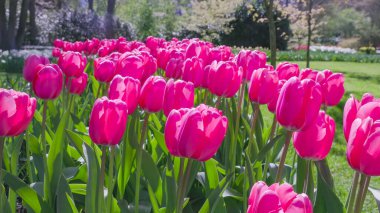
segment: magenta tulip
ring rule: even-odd
[[[165,68],[165,76],[169,78],[173,78],[177,79],[181,78],[184,65],[184,55],[182,52],[178,51],[172,51],[169,58]]]
[[[306,129],[301,131],[293,133],[293,144],[296,151],[298,155],[302,158],[316,161],[324,159],[328,154],[331,148],[334,137],[335,131],[335,123],[334,119],[327,115],[324,111],[320,111],[318,116],[314,123]]]
[[[163,109],[164,94],[165,90],[166,84],[165,80],[162,77],[158,76],[150,76],[145,82],[141,89],[139,101],[139,104],[142,109],[149,112],[158,112]]]
[[[266,54],[263,52],[256,50],[253,51],[249,50],[241,50],[237,56],[235,57],[236,59],[237,65],[242,67],[243,71],[243,78],[248,81],[250,81],[253,72],[258,69],[260,68],[264,68],[266,64]]]
[[[62,90],[63,86],[63,74],[61,70],[58,65],[54,64],[50,64],[46,65],[40,65],[37,69],[37,71],[32,84],[33,90],[36,96],[42,99],[56,99],[60,94]]]
[[[164,113],[167,117],[173,109],[187,108],[189,108],[193,107],[194,103],[194,87],[193,83],[180,80],[175,81],[171,78],[167,83],[166,85],[164,99],[163,107]]]
[[[123,77],[119,75],[116,75],[111,82],[110,85],[108,94],[110,99],[119,99],[126,103],[127,107],[127,111],[128,115],[132,114],[135,110],[137,107],[139,99],[141,84],[140,86],[140,81],[131,77]]]
[[[212,93],[218,96],[228,97],[226,98],[232,97],[236,94],[239,89],[242,82],[243,73],[241,68],[237,66],[235,62],[229,61],[225,61],[227,62],[222,61],[218,62],[214,61],[210,66],[208,76],[208,81],[207,85],[211,93]]]
[[[30,122],[32,121],[36,107],[37,102],[35,98],[30,98],[28,94],[21,92],[0,88],[0,137],[11,136],[15,136],[19,135],[26,130]]]
[[[82,53],[69,51],[67,52],[62,53],[58,60],[58,64],[61,69],[66,76],[67,77],[77,77],[81,75],[84,71],[85,68],[87,64],[87,60],[86,57],[81,54]]]
[[[287,80],[280,80],[277,85],[277,86],[276,90],[272,99],[268,104],[267,107],[270,112],[275,113],[276,109],[276,107],[279,95],[282,88],[286,81]]]
[[[116,69],[118,74],[125,77],[128,76],[140,80],[142,77],[144,69],[144,60],[142,56],[138,54],[134,54],[130,52],[126,52],[120,56],[119,60],[117,64],[117,68]]]
[[[94,75],[95,79],[101,82],[109,83],[113,78],[116,74],[116,64],[113,60],[106,58],[96,58],[94,61]]]
[[[210,49],[207,45],[207,43],[200,41],[192,41],[186,49],[185,57],[188,58],[196,57],[202,59],[204,63],[208,61],[209,53],[209,49]]]
[[[329,70],[325,70],[323,71],[318,73],[316,77],[316,81],[321,84],[323,93],[323,103],[327,105],[328,106],[334,106],[338,104],[343,96],[345,91],[344,86],[344,75],[341,73],[333,73]]]
[[[66,87],[69,87],[69,92],[73,94],[76,94],[81,95],[85,90],[87,86],[88,78],[88,74],[86,73],[82,73],[82,75],[78,77],[66,78]]]
[[[315,80],[317,79],[318,71],[308,68],[301,70],[300,75],[299,73],[299,77],[301,80],[306,79],[310,79]]]
[[[96,100],[92,109],[89,122],[89,133],[90,137],[95,144],[102,145],[115,145],[119,143],[124,133],[127,123],[127,117],[128,119],[127,110],[127,106],[123,101],[119,100],[110,100],[105,97],[103,97]]]
[[[226,134],[228,121],[226,117],[222,113],[222,112],[214,108],[202,104],[196,108],[189,109],[185,108],[171,111],[167,119],[165,127],[165,143],[171,155],[195,159],[201,161],[207,161],[215,154],[223,141]]]
[[[269,70],[265,68],[262,68],[255,70],[252,75],[249,85],[249,92],[248,90],[250,100],[253,102],[260,104],[267,104],[276,96],[278,83],[278,79],[277,72],[273,71],[269,71]]]
[[[291,131],[298,131],[311,125],[316,119],[318,115],[321,105],[322,101],[322,94],[320,85],[313,80],[307,79],[301,81],[296,77],[292,77],[285,83],[280,92],[276,107],[277,120],[279,124],[283,126],[287,129]]]
[[[313,207],[311,202],[307,195],[303,193],[302,194],[298,194],[294,192],[293,188],[290,184],[286,183],[282,184],[275,183],[269,187],[264,182],[260,181],[255,183],[251,190],[248,201],[248,208],[247,213],[305,213],[313,213]]]
[[[49,59],[43,56],[35,55],[29,55],[25,60],[23,70],[23,75],[26,81],[31,82],[32,82],[34,78],[37,71],[36,69],[38,65],[42,64],[43,65],[50,64]]]
[[[281,62],[283,63],[279,63],[276,69],[277,72],[280,80],[287,80],[293,77],[298,77],[300,73],[299,67],[297,64],[293,63],[285,62]]]
[[[201,59],[194,57],[193,58],[189,58],[185,60],[182,73],[182,80],[190,82],[192,82],[196,88],[201,86],[202,82],[204,78],[204,68],[203,64],[202,59]]]

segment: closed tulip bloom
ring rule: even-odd
[[[222,113],[222,112],[214,108],[202,104],[195,108],[190,109],[184,108],[171,111],[167,119],[165,127],[165,143],[171,155],[189,158],[201,161],[207,161],[216,153],[224,139],[226,134],[228,121],[226,117]]]
[[[163,107],[164,113],[167,117],[171,111],[171,110],[176,109],[185,108],[189,108],[193,107],[194,103],[194,87],[193,83],[180,80],[175,81],[171,78],[167,83],[166,85],[164,99]]]
[[[316,80],[318,73],[318,71],[308,68],[301,70],[299,77],[301,80],[305,79],[309,79]]]
[[[116,69],[118,74],[125,77],[128,76],[139,80],[142,78],[144,70],[144,60],[142,56],[137,53],[126,52],[120,56],[119,60],[117,64],[117,68]]]
[[[334,137],[335,131],[335,123],[334,119],[327,115],[324,111],[320,111],[318,116],[314,123],[306,129],[301,131],[293,133],[293,144],[298,155],[302,158],[316,161],[324,159],[328,154],[331,148]]]
[[[169,58],[165,68],[165,76],[169,78],[172,78],[177,79],[181,78],[184,64],[185,59],[184,58],[184,54],[180,51],[172,51]]]
[[[275,97],[277,92],[278,78],[277,73],[273,71],[269,71],[269,70],[265,68],[261,68],[253,72],[252,77],[249,84],[249,97],[251,101],[260,104],[268,104]]]
[[[343,96],[345,91],[344,86],[344,75],[341,73],[333,73],[329,70],[325,70],[323,71],[318,73],[316,77],[316,81],[321,84],[323,93],[324,104],[328,106],[334,106],[338,104]]]
[[[290,184],[286,183],[282,184],[275,183],[268,187],[265,182],[260,181],[255,183],[251,190],[248,201],[248,208],[247,213],[286,213],[312,213],[313,211],[312,203],[306,194],[298,194],[294,192],[293,188]]]
[[[192,82],[196,88],[201,86],[204,76],[204,71],[203,73],[204,66],[203,68],[203,63],[202,59],[201,59],[194,57],[193,58],[189,58],[185,60],[182,73],[182,80]]]
[[[69,51],[67,52],[62,53],[58,60],[58,64],[59,66],[67,77],[77,77],[81,75],[84,71],[85,68],[87,64],[87,60],[86,57],[81,54],[82,53]]]
[[[56,58],[59,58],[60,57],[62,53],[61,54],[61,49],[57,48],[53,48],[52,52],[52,56]]]
[[[36,96],[42,99],[56,99],[60,94],[62,90],[63,86],[63,74],[61,70],[58,65],[54,64],[50,64],[46,65],[40,65],[37,69],[37,71],[32,84],[33,90]]]
[[[170,51],[168,49],[164,48],[159,48],[157,51],[157,66],[161,69],[165,69],[170,58],[169,55],[170,57]]]
[[[285,62],[281,62],[283,63],[279,63],[276,69],[277,72],[280,80],[287,80],[293,77],[298,77],[300,73],[299,67],[297,64],[293,63]]]
[[[128,119],[127,110],[127,106],[123,101],[119,100],[109,100],[106,96],[96,100],[92,109],[89,122],[89,133],[90,137],[95,144],[102,145],[117,145],[120,141],[124,133],[127,123],[127,117]]]
[[[282,88],[286,81],[287,80],[280,80],[277,85],[277,86],[276,90],[272,99],[268,104],[267,107],[270,112],[275,113],[276,109],[277,102],[278,100],[279,94]]]
[[[28,94],[21,92],[0,88],[0,137],[11,136],[15,136],[19,135],[26,130],[29,124],[33,118],[37,103],[35,98],[30,98]]]
[[[287,129],[291,131],[298,131],[311,125],[316,119],[318,115],[321,106],[322,100],[322,94],[320,85],[313,80],[307,79],[301,81],[296,77],[292,77],[285,83],[280,92],[276,107],[276,117],[279,124],[283,126]]]
[[[227,62],[222,61],[218,62],[214,61],[210,66],[208,76],[208,81],[207,85],[211,93],[215,94],[215,95],[229,98],[235,95],[239,89],[242,82],[243,73],[241,68],[237,66],[235,62],[229,61],[225,61]]]
[[[76,94],[81,95],[85,90],[87,86],[88,78],[88,74],[86,73],[82,73],[82,75],[78,77],[68,78],[66,78],[66,87],[69,87],[69,92],[73,94]]]
[[[35,55],[29,55],[25,60],[23,70],[23,75],[26,81],[31,82],[32,82],[37,71],[36,69],[38,65],[42,64],[43,65],[50,64],[49,59],[43,56]]]
[[[94,61],[94,77],[100,82],[104,82],[108,83],[112,80],[116,73],[116,63],[110,59],[104,58],[96,58]]]
[[[158,76],[150,76],[145,82],[141,89],[139,101],[139,104],[142,109],[149,112],[158,112],[163,109],[164,94],[165,90],[166,84],[165,80],[162,77]]]
[[[237,65],[242,67],[243,71],[243,78],[248,81],[250,80],[254,71],[260,68],[264,68],[266,65],[266,54],[263,52],[256,50],[253,51],[249,50],[243,50],[239,52],[239,53],[236,57],[236,59]]]
[[[205,62],[209,61],[208,60],[209,55],[209,51],[210,47],[204,42],[200,41],[192,41],[186,49],[185,57],[188,58],[196,57],[201,59]]]
[[[147,52],[143,51],[141,54],[143,58],[144,64],[144,68],[141,79],[139,80],[143,83],[144,83],[146,79],[153,75],[157,70],[157,60],[152,55]]]
[[[131,77],[123,77],[119,75],[116,75],[111,82],[110,85],[108,94],[110,99],[119,99],[126,103],[128,115],[133,114],[133,113],[137,107],[139,99],[141,84],[140,86],[140,81]]]

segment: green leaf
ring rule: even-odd
[[[60,213],[60,212],[65,213],[74,213],[78,212],[77,208],[75,207],[75,203],[72,207],[73,200],[73,196],[70,187],[65,178],[63,175],[61,175],[57,192],[57,212]]]
[[[124,140],[123,148],[124,146],[124,148],[121,162],[118,173],[117,180],[118,193],[119,199],[123,199],[124,195],[129,179],[131,175],[133,162],[135,158],[135,149],[133,149],[127,141],[128,140]]]
[[[199,211],[199,213],[203,213],[214,212],[215,208],[217,207],[218,201],[222,196],[228,185],[231,180],[232,176],[228,176],[224,178],[223,178],[216,189],[213,191],[211,193],[207,198],[206,200]]]
[[[87,165],[87,172],[88,180],[86,190],[86,207],[85,211],[88,212],[97,212],[97,200],[98,178],[100,174],[100,170],[98,161],[96,156],[92,148],[85,143],[83,143],[83,149],[85,158]]]
[[[34,212],[52,212],[52,210],[46,202],[29,186],[22,181],[22,180],[6,171],[7,170],[3,170],[5,184],[9,186],[13,191],[15,191],[18,196],[22,199],[24,203],[30,207]]]
[[[75,205],[73,198],[67,193],[65,194],[66,196],[66,198],[70,206],[71,212],[76,213],[78,213],[78,211]]]
[[[209,188],[210,191],[214,190],[217,187],[219,183],[219,179],[218,175],[217,166],[218,162],[212,158],[211,159],[207,161],[204,163],[206,172],[206,176],[208,181],[207,181]]]
[[[263,147],[262,148],[259,152],[257,156],[255,156],[253,160],[253,164],[254,164],[258,161],[263,161],[267,155],[269,151],[273,148],[277,141],[281,139],[283,135],[278,135],[270,141]]]
[[[162,201],[163,194],[162,189],[162,180],[159,171],[152,158],[150,154],[143,150],[142,155],[142,169],[144,177],[146,177],[154,192],[155,192],[156,198],[160,204]]]
[[[164,134],[155,128],[154,129],[153,125],[150,125],[150,130],[152,131],[154,136],[160,147],[165,154],[168,154],[168,150],[166,146],[165,141]]]
[[[315,161],[315,163],[317,167],[319,172],[320,172],[321,176],[324,180],[330,187],[330,188],[334,189],[334,183],[332,175],[328,164],[327,159],[326,159],[319,161]]]

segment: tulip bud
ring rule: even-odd
[[[63,84],[63,75],[61,70],[58,65],[54,64],[48,64],[46,65],[39,65],[36,69],[38,70],[37,71],[32,84],[33,90],[36,96],[42,99],[56,99],[60,94],[62,90]]]
[[[162,77],[158,76],[150,76],[145,82],[141,89],[139,101],[139,104],[142,109],[149,112],[157,112],[163,109],[164,94],[165,90],[166,84],[165,80]]]
[[[87,64],[87,60],[85,56],[82,56],[82,54],[77,52],[73,52],[69,51],[70,52],[65,52],[59,57],[58,62],[59,67],[61,68],[64,74],[68,77],[77,77],[81,75],[84,71],[85,68]]]
[[[208,76],[208,81],[207,85],[211,93],[215,94],[215,95],[229,98],[235,95],[239,89],[242,82],[242,69],[236,65],[236,63],[229,61],[223,62],[225,61],[218,62],[214,61],[210,66]]]
[[[278,100],[279,94],[282,88],[286,81],[287,80],[280,80],[278,83],[276,90],[272,99],[268,104],[267,107],[270,112],[275,113],[276,109],[277,102]]]
[[[110,100],[105,97],[96,100],[92,109],[89,122],[89,133],[90,137],[95,144],[102,145],[115,145],[119,143],[124,133],[127,123],[127,117],[128,119],[127,111],[127,107],[125,103],[120,100]]]
[[[309,79],[304,80],[300,81],[297,77],[292,77],[285,83],[280,92],[276,107],[276,116],[277,120],[280,124],[286,128],[291,131],[298,131],[309,126],[314,122],[318,115],[321,106],[322,100],[322,94],[320,85],[314,81]]]
[[[281,62],[283,63],[279,63],[276,69],[277,72],[280,80],[287,80],[293,77],[298,77],[300,72],[299,67],[297,64],[293,63],[285,62]]]
[[[119,75],[116,75],[111,81],[108,94],[110,99],[119,99],[126,103],[128,115],[133,114],[133,113],[137,107],[139,99],[140,91],[140,81],[131,77],[123,77]]]
[[[315,161],[322,160],[327,156],[331,148],[334,137],[335,131],[335,121],[323,111],[320,111],[318,116],[315,122],[310,126],[308,128],[293,134],[293,142],[295,149],[297,153],[301,158],[313,160]]]
[[[94,61],[94,77],[100,82],[104,82],[108,83],[112,80],[116,73],[116,65],[112,60],[105,58],[96,58]]]
[[[326,71],[320,72],[318,73],[317,78],[317,82],[321,84],[323,92],[324,103],[328,106],[334,106],[338,104],[343,96],[345,91],[344,86],[344,77],[342,73],[333,73],[328,70],[324,70]],[[321,76],[321,79],[319,79],[319,76]]]
[[[126,52],[120,56],[118,63],[117,62],[116,72],[122,76],[126,77],[127,76],[140,80],[142,77],[144,69],[144,60],[141,55],[137,54],[137,55],[130,52]]]
[[[59,58],[60,57],[62,53],[61,54],[61,49],[57,48],[54,48],[52,51],[52,56],[56,58]]]
[[[263,52],[257,50],[253,51],[247,50],[243,50],[239,52],[239,53],[235,58],[236,62],[238,66],[242,67],[243,71],[243,78],[248,81],[250,80],[254,71],[260,68],[264,68],[266,65],[266,54]]]
[[[193,83],[180,80],[175,81],[171,78],[167,83],[166,85],[164,99],[163,107],[164,113],[167,117],[171,111],[171,110],[176,109],[185,108],[189,108],[193,107],[194,103],[194,87]]]
[[[69,87],[69,92],[72,94],[76,94],[81,95],[85,90],[87,85],[88,79],[88,74],[86,73],[82,73],[82,75],[78,77],[66,78],[66,87]]]
[[[209,61],[208,60],[209,54],[209,50],[210,48],[203,42],[193,40],[186,49],[186,52],[185,57],[188,58],[196,57],[201,59],[205,62]]]
[[[249,84],[249,97],[251,101],[260,104],[267,104],[276,96],[278,83],[278,78],[277,73],[273,71],[271,73],[268,69],[264,68],[261,68],[253,72],[252,77]]]
[[[30,98],[28,94],[12,90],[8,90],[1,88],[0,89],[0,137],[11,136],[15,136],[19,135],[26,130],[30,122],[32,121],[36,107],[37,102],[35,98]]]
[[[167,119],[165,127],[165,143],[171,155],[199,160],[197,161],[207,161],[217,152],[226,134],[228,121],[226,117],[222,113],[222,112],[214,108],[202,104],[196,108],[189,109],[185,108],[171,111]]]
[[[182,73],[182,80],[190,82],[192,82],[196,88],[201,86],[204,76],[203,67],[203,63],[201,59],[194,57],[193,58],[189,58],[185,60]]]
[[[33,55],[29,55],[25,60],[23,70],[23,75],[26,81],[31,82],[32,82],[34,78],[37,71],[36,69],[38,65],[42,64],[43,65],[50,64],[49,59],[43,56]]]

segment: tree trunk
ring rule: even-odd
[[[57,0],[57,9],[61,9],[63,5],[63,0]]]
[[[22,0],[21,11],[20,13],[19,24],[16,37],[16,46],[18,49],[21,48],[22,45],[24,40],[25,34],[26,25],[27,21],[28,9],[29,4],[29,0]]]
[[[91,11],[95,10],[93,8],[94,1],[92,0],[88,0],[88,9]]]
[[[307,18],[308,30],[307,42],[306,63],[306,67],[309,68],[310,66],[310,52],[311,38],[312,34],[311,25],[311,13],[313,4],[313,0],[308,0],[308,14]]]
[[[108,0],[107,7],[107,11],[105,15],[105,27],[106,33],[105,33],[107,38],[113,38],[114,36],[114,16],[115,10],[116,0]]]
[[[36,21],[36,11],[35,4],[36,4],[35,0],[29,0],[29,19],[30,31],[31,43],[32,45],[36,45],[37,44],[37,40],[38,32]]]
[[[269,24],[269,32],[270,46],[270,50],[271,56],[270,58],[271,64],[275,69],[276,67],[276,34],[275,21],[273,15],[273,0],[266,0],[266,7],[268,16]]]
[[[17,12],[17,6],[18,0],[11,0],[9,3],[9,12],[8,31],[8,40],[10,49],[15,49],[16,47],[16,41],[15,37],[16,33]]]
[[[7,26],[7,21],[5,5],[5,0],[0,0],[0,48],[3,49],[8,49],[8,38],[7,31],[8,33]]]

